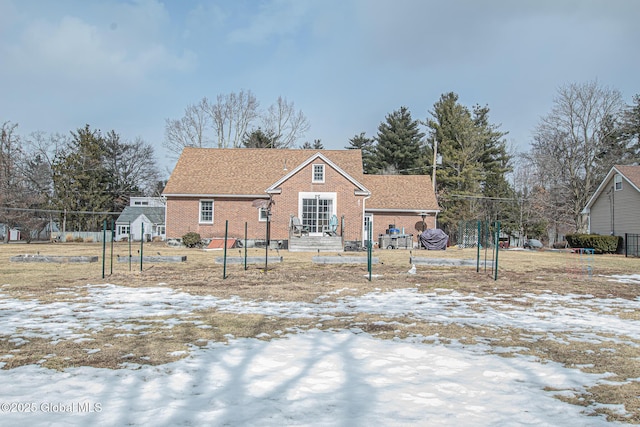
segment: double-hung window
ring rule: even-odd
[[[616,174],[614,179],[615,191],[619,191],[622,190],[622,177],[620,174]]]
[[[314,164],[313,167],[313,171],[312,182],[315,183],[324,183],[325,181],[325,165],[323,164]]]
[[[200,215],[199,222],[202,223],[209,223],[209,224],[213,223],[213,200],[200,200]]]
[[[259,222],[266,222],[268,218],[268,212],[266,208],[259,208]]]

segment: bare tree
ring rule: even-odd
[[[211,140],[208,136],[212,123],[209,112],[210,108],[208,99],[205,97],[197,104],[191,104],[187,106],[183,117],[179,119],[165,119],[165,139],[162,145],[177,158],[185,147],[207,147],[211,145]]]
[[[30,133],[29,137],[23,139],[22,144],[25,155],[23,160],[20,164],[20,168],[21,172],[27,181],[30,187],[47,197],[51,196],[53,179],[52,166],[57,155],[59,155],[68,142],[66,136],[59,134],[47,134],[41,131]]]
[[[221,94],[217,96],[216,104],[209,104],[206,111],[211,119],[213,129],[215,133],[218,148],[235,148],[242,147],[242,142],[250,127],[258,116],[258,111],[259,103],[254,94],[250,91],[242,90],[238,93]]]
[[[48,200],[48,191],[51,187],[50,170],[42,157],[34,153],[30,153],[25,150],[26,145],[21,137],[17,133],[17,124],[5,122],[0,129],[0,223],[4,224],[7,229],[4,238],[8,239],[8,229],[20,227],[23,237],[27,242],[31,241],[33,231],[43,229],[48,220],[36,211],[42,209]]]
[[[306,117],[301,110],[296,111],[293,102],[289,102],[284,98],[278,97],[277,101],[267,109],[262,118],[263,128],[275,135],[277,148],[289,148],[293,147],[298,139],[302,138],[309,129],[310,125]]]
[[[180,119],[166,119],[164,147],[178,157],[185,147],[202,147],[237,148],[245,146],[251,135],[255,136],[258,131],[272,140],[271,148],[291,148],[309,130],[309,123],[302,111],[296,111],[293,103],[281,97],[265,111],[260,111],[258,101],[252,92],[242,90],[238,93],[218,94],[215,104],[204,97],[198,104],[190,105],[186,108],[184,116]],[[256,126],[258,121],[262,126]],[[255,141],[248,144],[253,145]]]
[[[5,228],[4,240],[8,240],[9,230],[19,224],[14,210],[9,210],[21,207],[20,194],[20,178],[16,164],[17,160],[20,156],[19,145],[19,137],[16,132],[18,125],[7,121],[0,126],[0,223],[4,224]]]
[[[109,176],[108,187],[112,200],[110,210],[115,212],[120,211],[129,204],[129,198],[133,195],[153,195],[159,179],[159,173],[156,165],[153,147],[138,137],[132,142],[123,142],[115,131],[110,131],[104,138],[105,147],[104,160],[104,165]]]
[[[581,211],[602,178],[602,172],[618,160],[614,155],[603,156],[603,153],[612,153],[611,147],[625,143],[616,136],[612,119],[619,116],[624,107],[622,97],[619,91],[601,86],[595,81],[581,84],[571,84],[560,88],[551,112],[541,119],[534,133],[534,140],[529,157],[536,169],[541,183],[552,194],[550,198],[560,204],[559,209],[572,216],[576,231],[585,231],[585,224]]]

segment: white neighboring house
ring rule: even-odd
[[[115,241],[122,241],[130,238],[133,241],[139,241],[143,239],[146,241],[151,241],[155,239],[165,240],[166,236],[165,225],[165,206],[163,198],[139,197],[131,197],[130,202],[130,206],[126,206],[116,221],[116,232]]]
[[[588,202],[582,213],[589,215],[589,232],[593,234],[612,235],[624,237],[626,233],[633,234],[640,234],[640,166],[628,166],[616,165],[609,172]]]
[[[165,207],[166,201],[164,197],[130,197],[130,206],[141,207]]]

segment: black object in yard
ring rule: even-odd
[[[429,250],[446,250],[448,242],[449,236],[439,229],[426,229],[419,237],[421,246]]]

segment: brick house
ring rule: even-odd
[[[408,234],[413,234],[415,242],[423,224],[434,229],[439,209],[429,175],[364,175],[361,150],[246,149],[184,148],[162,195],[166,197],[166,235],[168,239],[181,237],[188,232],[197,232],[204,238],[224,237],[226,219],[228,222],[228,236],[244,239],[246,222],[247,238],[256,240],[265,239],[267,212],[257,201],[271,202],[270,239],[289,243],[292,239],[292,222],[298,218],[310,237],[322,237],[332,227],[343,242],[363,243],[367,237],[366,227],[371,223],[373,240],[380,234],[384,234],[391,224]]]

